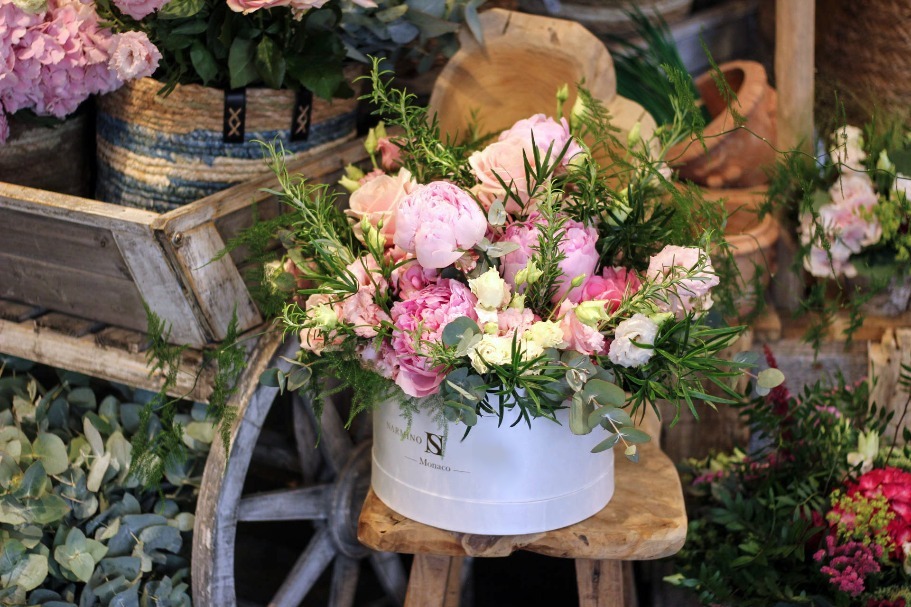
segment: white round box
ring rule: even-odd
[[[376,495],[392,509],[413,520],[436,527],[458,532],[492,535],[515,535],[549,531],[579,522],[599,512],[611,499],[614,489],[614,450],[593,454],[590,450],[607,436],[597,429],[585,436],[573,435],[568,426],[568,410],[557,412],[558,424],[546,419],[533,419],[530,427],[523,421],[511,428],[514,418],[508,411],[500,428],[496,416],[482,416],[463,442],[464,424],[451,422],[445,444],[442,430],[430,416],[422,412],[415,414],[410,428],[404,437],[407,425],[396,402],[382,403],[373,413],[374,429],[371,484]]]

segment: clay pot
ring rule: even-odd
[[[740,294],[735,300],[738,314],[742,317],[749,315],[756,307],[768,287],[771,277],[776,270],[776,246],[780,231],[779,223],[770,215],[766,215],[761,221],[758,217],[758,209],[766,194],[766,187],[749,188],[705,189],[702,194],[707,201],[723,200],[728,217],[725,233],[726,240],[731,248],[740,274],[739,287]]]
[[[760,63],[751,61],[731,61],[718,66],[737,96],[738,102],[733,108],[747,120],[743,128],[735,128],[735,122],[710,74],[706,73],[696,79],[696,85],[712,119],[704,130],[705,150],[699,141],[695,139],[680,144],[671,150],[668,159],[677,168],[681,178],[711,188],[747,188],[767,183],[768,179],[763,169],[774,163],[776,156],[774,145],[776,138],[776,111],[777,97],[774,89],[769,86],[765,69]]]

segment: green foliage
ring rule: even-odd
[[[0,371],[0,605],[52,605],[56,607],[99,606],[190,607],[188,555],[195,497],[209,443],[189,438],[198,435],[195,425],[212,425],[202,420],[203,411],[176,415],[174,422],[185,426],[190,457],[181,466],[168,467],[160,492],[144,490],[132,467],[130,441],[140,430],[141,393],[133,393],[124,387],[92,382],[87,377],[6,359]],[[157,427],[162,421],[153,415],[150,424]]]
[[[740,451],[713,455],[704,460],[689,460],[681,467],[688,498],[689,527],[686,544],[675,559],[678,573],[665,581],[695,591],[703,604],[721,604],[763,607],[778,605],[848,606],[856,604],[835,592],[813,557],[826,526],[825,517],[832,495],[855,470],[849,463],[848,454],[856,450],[861,430],[883,433],[891,415],[868,404],[868,384],[848,386],[841,379],[834,389],[818,383],[805,389],[800,398],[788,398],[780,393],[745,404],[740,411],[756,438],[749,456]],[[859,504],[850,506],[877,526],[883,523],[871,509]],[[896,459],[878,457],[875,465],[895,464]],[[906,457],[911,448],[897,449],[896,456]]]

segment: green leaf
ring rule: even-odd
[[[626,411],[617,407],[608,406],[596,408],[589,416],[588,419],[589,428],[593,428],[598,425],[607,420],[612,421],[617,427],[632,426],[633,424],[632,419]],[[605,428],[611,429],[610,424]]]
[[[459,344],[466,332],[477,333],[481,332],[476,322],[470,318],[465,316],[461,316],[448,323],[444,329],[442,335],[442,340],[444,345],[452,347]]]
[[[25,546],[20,542],[16,540],[8,540],[0,544],[0,548],[2,548],[2,552],[0,552],[0,576],[6,576],[16,568],[19,564],[25,558],[26,550]]]
[[[92,493],[96,493],[100,490],[101,484],[110,465],[112,457],[111,453],[105,453],[100,457],[96,457],[90,466],[90,470],[87,478],[86,485],[87,489]]]
[[[47,481],[47,475],[44,466],[40,461],[36,461],[29,466],[20,481],[19,486],[12,494],[19,499],[32,499],[37,498],[42,495],[45,489]]]
[[[772,389],[784,383],[786,377],[779,369],[771,368],[761,371],[757,376],[757,384],[760,388],[767,389]]]
[[[200,12],[205,7],[205,0],[171,0],[157,12],[157,17],[164,20],[184,18],[193,16]]]
[[[758,352],[750,351],[744,351],[736,354],[732,357],[732,361],[741,364],[752,366],[754,366],[758,364],[761,358]]]
[[[266,85],[273,89],[277,89],[281,88],[285,77],[286,65],[281,49],[279,49],[272,39],[268,37],[264,37],[256,47],[256,58],[255,63],[257,71]]]
[[[212,53],[203,43],[197,40],[193,44],[190,50],[190,57],[193,67],[202,80],[203,84],[207,85],[218,77],[218,66]]]
[[[33,444],[33,452],[35,457],[41,460],[47,474],[52,475],[56,475],[65,471],[69,467],[69,462],[66,447],[62,439],[54,434],[48,433],[40,433]]]
[[[287,375],[287,389],[291,391],[296,391],[308,383],[313,375],[310,367],[304,366],[299,366]]]
[[[26,513],[30,520],[37,524],[46,525],[57,523],[62,519],[70,512],[70,508],[64,499],[57,495],[44,495],[40,499],[30,501],[26,508]]]
[[[260,77],[255,65],[256,57],[256,52],[253,40],[241,38],[235,38],[230,47],[228,59],[228,64],[230,84],[231,88],[240,88],[254,82]]]
[[[17,565],[9,574],[0,576],[0,585],[8,586],[16,585],[22,587],[25,591],[30,591],[40,586],[48,575],[48,559],[44,555],[38,554],[29,554],[26,558],[20,561]]]
[[[97,403],[95,395],[91,388],[81,387],[73,390],[67,395],[67,402],[72,406],[82,408],[88,410],[93,410],[97,407]]]
[[[593,408],[592,404],[577,393],[573,395],[570,407],[569,425],[571,432],[575,435],[584,435],[590,433],[592,428],[587,423],[588,416]]]
[[[626,401],[626,393],[616,384],[599,379],[591,379],[586,383],[582,393],[584,398],[589,399],[593,399],[600,405],[605,406],[612,405],[616,407],[620,407],[624,405]]]
[[[12,495],[0,497],[0,523],[16,526],[30,522],[25,509]]]
[[[604,440],[594,447],[591,451],[593,453],[599,453],[612,448],[616,445],[620,438],[619,434],[611,434]]]
[[[627,442],[634,444],[645,443],[650,441],[651,437],[645,432],[637,428],[628,427],[621,429],[620,433]]]
[[[78,550],[70,546],[64,545],[56,548],[54,552],[54,559],[63,570],[69,571],[76,580],[87,583],[91,577],[95,566],[95,562],[90,554]]]
[[[105,453],[103,437],[88,417],[83,417],[83,428],[84,434],[92,449],[95,455],[99,456]]]
[[[281,387],[278,379],[280,370],[277,368],[269,368],[262,372],[259,378],[259,382],[264,386],[271,387]]]

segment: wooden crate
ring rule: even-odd
[[[235,309],[240,330],[254,332],[265,322],[241,277],[246,252],[240,249],[215,261],[226,242],[255,220],[272,217],[282,211],[280,202],[262,188],[276,188],[276,178],[270,174],[162,214],[8,184],[0,182],[0,223],[4,231],[0,243],[0,352],[142,387],[158,386],[157,378],[149,378],[143,353],[147,323],[144,302],[171,326],[171,342],[200,349],[223,338]],[[335,182],[346,164],[360,162],[366,157],[361,141],[352,141],[323,156],[293,164],[289,168],[319,182]],[[206,388],[187,375],[182,386],[204,401]],[[188,355],[187,367],[198,364],[199,352]]]

